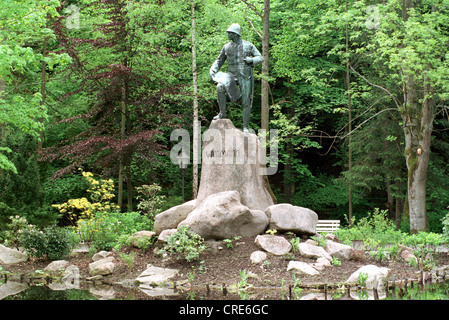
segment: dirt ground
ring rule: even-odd
[[[197,261],[189,262],[173,258],[163,258],[155,254],[155,248],[151,247],[144,252],[142,250],[130,247],[122,248],[120,252],[129,254],[135,252],[134,262],[132,266],[126,263],[117,252],[112,253],[116,256],[116,266],[112,275],[104,277],[103,281],[113,283],[129,279],[135,279],[145,270],[148,264],[160,267],[179,269],[179,273],[174,280],[179,284],[190,285],[198,289],[207,290],[207,299],[224,299],[228,288],[230,292],[241,279],[241,273],[244,269],[250,276],[246,281],[252,286],[267,291],[271,290],[278,291],[283,289],[287,290],[299,279],[300,286],[304,288],[312,288],[324,284],[332,288],[337,286],[347,280],[352,273],[364,265],[372,264],[390,269],[389,277],[398,279],[419,279],[419,272],[399,257],[394,259],[378,262],[367,253],[357,251],[354,259],[347,261],[341,261],[341,265],[327,267],[315,276],[300,274],[294,275],[286,270],[290,260],[309,262],[315,262],[314,260],[305,258],[294,252],[288,254],[284,256],[278,256],[268,253],[267,262],[255,265],[251,263],[250,258],[251,253],[260,249],[254,242],[254,238],[243,238],[232,243],[232,248],[228,247],[226,243],[222,242],[209,243],[207,250],[202,253]],[[3,266],[3,271],[7,270],[15,273],[26,273],[45,268],[49,261],[34,259],[15,265]],[[90,254],[84,253],[68,259],[70,263],[78,266],[80,270],[82,279],[88,277],[88,264],[92,262]],[[144,294],[122,290],[118,298],[136,299],[147,299]],[[449,255],[445,253],[438,256],[438,265],[449,265]],[[220,290],[213,290],[209,291],[209,288],[220,288]],[[229,295],[230,300],[237,297]]]

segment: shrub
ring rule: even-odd
[[[149,185],[143,185],[136,188],[138,194],[136,198],[140,201],[136,208],[141,211],[145,215],[152,220],[153,220],[156,214],[160,212],[162,205],[164,202],[165,196],[157,194],[163,189],[157,184],[153,184]]]
[[[107,213],[98,213],[89,219],[79,219],[77,231],[78,232],[82,241],[90,242],[92,246],[99,250],[109,250],[117,245],[121,237],[125,235],[129,235],[138,231],[145,230],[149,230],[152,225],[151,221],[147,217],[142,215],[138,212],[127,212],[123,213],[119,212],[111,212]]]
[[[350,245],[351,240],[363,240],[366,245],[373,246],[373,244],[382,245],[401,242],[405,238],[406,234],[396,229],[395,225],[392,220],[388,218],[388,211],[375,208],[373,212],[369,212],[367,216],[362,218],[358,222],[353,221],[353,228],[342,228],[336,231],[335,233],[340,240]]]
[[[178,260],[183,258],[189,262],[198,259],[200,254],[206,249],[203,238],[186,227],[188,226],[180,226],[176,232],[168,237],[167,238],[167,245],[165,245],[164,250],[165,251],[172,254],[177,254]]]
[[[20,237],[20,245],[26,250],[28,255],[40,258],[44,258],[46,257],[51,260],[57,260],[66,258],[70,252],[73,244],[71,233],[68,229],[51,226],[52,227],[47,227],[40,231],[36,228],[24,230]]]
[[[19,238],[22,233],[27,230],[32,230],[36,227],[30,224],[29,224],[26,218],[16,215],[9,217],[10,221],[7,225],[7,230],[5,230],[3,234],[4,242],[6,246],[15,247],[19,247]]]

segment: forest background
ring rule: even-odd
[[[279,131],[279,166],[276,174],[268,177],[277,201],[310,208],[322,219],[340,219],[344,223],[363,217],[375,208],[385,209],[401,230],[414,233],[423,230],[442,233],[449,202],[449,108],[447,104],[449,89],[449,1],[366,0],[194,0],[190,1],[120,0],[2,0],[0,19],[0,231],[7,224],[9,216],[18,215],[39,226],[69,223],[53,205],[89,196],[89,184],[78,169],[115,182],[115,200],[122,212],[138,210],[139,186],[157,185],[165,198],[158,211],[181,203],[181,171],[170,159],[169,152],[176,141],[170,141],[170,133],[178,127],[193,133],[194,114],[198,115],[203,132],[218,111],[215,87],[209,76],[209,69],[227,40],[226,30],[232,22],[242,26],[242,38],[255,44],[265,57],[265,64],[255,68],[255,95],[250,126],[255,130],[265,126]],[[191,199],[195,192],[195,172],[190,164],[186,172],[186,198]],[[240,105],[230,105],[229,116],[237,127],[242,126]]]

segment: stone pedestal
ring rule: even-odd
[[[265,177],[266,171],[265,151],[262,147],[256,134],[250,133],[245,133],[237,129],[229,119],[221,119],[219,120],[213,120],[209,128],[205,133],[203,139],[201,176],[200,183],[196,205],[200,206],[203,201],[210,195],[225,191],[237,191],[240,195],[240,200],[242,204],[250,209],[263,211],[269,206],[274,204],[273,198],[268,190]]]

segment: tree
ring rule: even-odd
[[[68,55],[42,52],[39,48],[40,44],[54,39],[54,35],[47,25],[48,21],[59,16],[56,9],[59,5],[59,1],[55,0],[48,1],[42,0],[19,1],[5,0],[2,4],[2,9],[0,15],[0,109],[1,144],[6,137],[8,131],[21,131],[37,137],[44,127],[43,121],[47,116],[47,107],[44,103],[40,84],[44,81],[37,75],[45,73],[39,69],[38,65],[45,66],[45,69],[51,69],[57,64],[66,64],[68,60]],[[17,172],[14,166],[4,153],[12,152],[9,148],[0,146],[0,169]]]
[[[154,161],[155,154],[165,149],[158,137],[161,133],[161,125],[168,127],[179,119],[169,109],[174,108],[172,95],[179,93],[181,86],[173,80],[178,79],[173,68],[177,67],[173,60],[177,53],[171,48],[164,48],[157,42],[158,28],[164,24],[156,15],[147,20],[147,13],[136,9],[138,5],[121,0],[112,0],[99,3],[93,3],[84,9],[101,22],[95,33],[74,34],[62,27],[62,18],[53,25],[61,45],[61,50],[71,55],[74,61],[70,71],[77,73],[79,86],[71,92],[67,92],[60,98],[65,99],[81,92],[88,93],[91,97],[87,112],[60,120],[56,125],[73,122],[82,119],[89,123],[88,128],[67,140],[43,149],[41,160],[68,160],[69,164],[57,171],[55,178],[71,172],[79,166],[88,164],[100,167],[103,173],[119,178],[119,200],[124,190],[122,181],[126,178],[128,199],[128,210],[131,209],[132,185],[131,168],[134,161]]]

